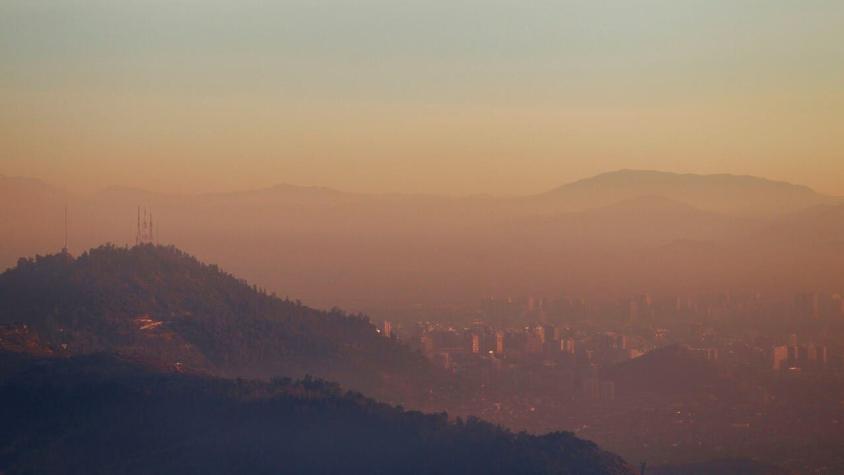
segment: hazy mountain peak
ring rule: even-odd
[[[707,175],[693,174],[681,174],[661,171],[625,169],[601,174],[565,185],[538,196],[538,200],[564,210],[574,210],[600,207],[641,196],[654,195],[681,202],[702,210],[742,216],[765,217],[791,212],[830,201],[829,197],[817,193],[809,187],[744,175],[718,174]]]
[[[614,171],[606,172],[570,183],[557,188],[556,190],[579,186],[610,185],[696,185],[719,186],[761,186],[797,190],[812,194],[818,194],[808,186],[794,184],[750,175],[677,173],[655,170],[629,169],[621,169]]]

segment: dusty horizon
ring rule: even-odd
[[[477,192],[473,193],[419,191],[363,190],[357,189],[353,186],[339,187],[329,186],[319,183],[299,183],[280,181],[254,187],[217,188],[197,189],[169,189],[156,187],[154,182],[149,187],[128,185],[120,183],[108,183],[95,187],[74,187],[60,181],[54,182],[39,176],[16,175],[5,173],[0,169],[0,178],[30,180],[34,180],[59,190],[78,195],[90,195],[111,190],[137,191],[162,195],[184,196],[245,193],[287,187],[298,189],[308,189],[329,191],[347,194],[372,195],[404,195],[435,196],[457,198],[484,197],[482,196],[508,198],[527,197],[547,193],[574,184],[606,176],[629,173],[641,173],[662,175],[666,176],[707,178],[720,177],[759,179],[771,183],[804,187],[818,194],[833,198],[844,197],[844,194],[829,193],[806,184],[794,181],[775,179],[760,175],[729,173],[709,173],[677,172],[665,170],[623,168],[602,171],[595,174],[572,179],[545,188],[516,193]]]
[[[350,191],[448,194],[527,194],[616,169],[651,169],[685,173],[731,173],[801,183],[827,194],[844,195],[844,38],[841,33],[844,5],[821,1],[748,3],[647,1],[639,5],[547,1],[521,7],[507,1],[430,3],[369,0],[360,5],[334,0],[315,5],[304,2],[165,2],[158,0],[125,4],[71,1],[44,3],[15,0],[0,4],[0,151],[0,169],[7,175],[36,177],[71,189],[89,191],[113,184],[162,192],[257,189],[278,183],[309,184]]]
[[[487,295],[573,291],[602,294],[649,291],[659,293],[712,291],[718,289],[786,293],[810,289],[837,291],[842,280],[839,249],[844,200],[818,194],[803,186],[732,175],[678,175],[653,172],[617,171],[522,196],[445,198],[435,195],[342,193],[321,188],[282,187],[264,192],[190,194],[145,194],[128,188],[87,195],[68,195],[28,181],[0,180],[6,247],[0,250],[0,268],[13,265],[20,257],[56,252],[62,248],[65,205],[70,211],[68,250],[74,255],[104,243],[131,245],[136,236],[137,206],[142,206],[155,215],[156,242],[173,245],[273,290],[325,308],[337,306],[378,316],[411,309],[418,303],[473,302]]]

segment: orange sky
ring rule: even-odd
[[[11,0],[0,7],[0,174],[32,176],[83,191],[116,184],[166,191],[226,190],[261,187],[281,182],[327,186],[345,190],[450,193],[530,193],[619,167],[683,172],[752,174],[810,185],[820,191],[844,195],[844,5],[838,1],[694,2],[645,1],[640,4],[539,1],[528,7],[509,1],[391,2],[377,0],[309,2],[139,2],[130,4],[66,1],[49,6],[22,0]]]

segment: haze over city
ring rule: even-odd
[[[779,475],[844,473],[844,5],[831,1],[474,1],[196,1],[6,0],[0,11],[0,474],[270,474],[383,473],[434,474]]]

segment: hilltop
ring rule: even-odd
[[[142,245],[129,248],[102,245],[75,258],[65,253],[20,260],[16,266],[0,275],[0,324],[25,324],[43,345],[59,352],[74,354],[108,351],[155,358],[171,365],[193,368],[224,376],[257,377],[318,375],[376,395],[398,397],[392,391],[412,374],[416,383],[435,376],[425,359],[394,340],[381,336],[365,316],[347,314],[339,310],[319,311],[295,301],[279,298],[227,273],[213,265],[207,265],[173,247]],[[401,399],[414,399],[409,391]],[[389,379],[391,390],[384,385]]]

